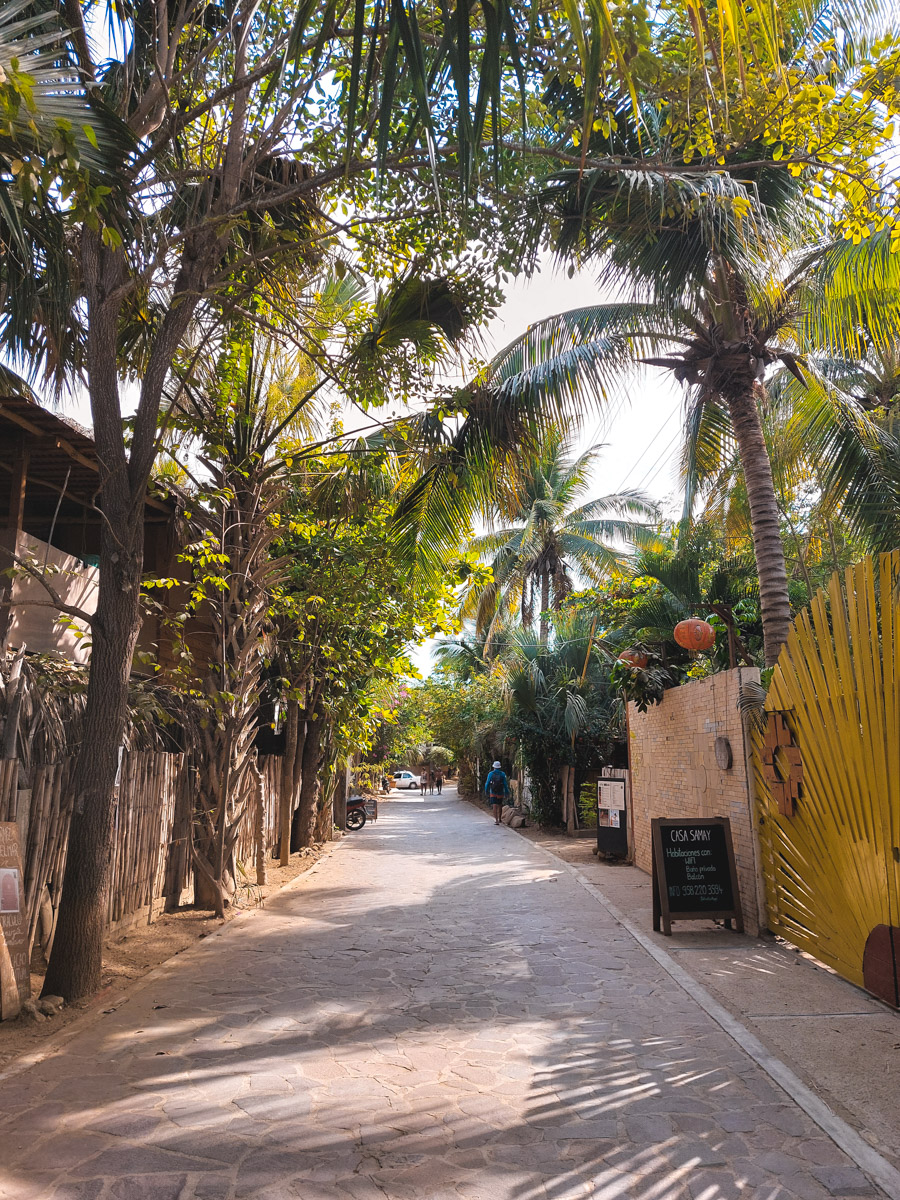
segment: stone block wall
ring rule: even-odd
[[[730,819],[746,932],[756,935],[765,925],[765,908],[758,866],[759,856],[753,817],[753,776],[749,740],[737,705],[741,681],[759,680],[759,670],[742,666],[667,691],[662,702],[642,714],[629,704],[629,746],[631,773],[633,855],[636,865],[649,873],[652,869],[651,819],[655,817],[685,818],[722,816]],[[716,736],[728,737],[732,750],[732,767],[724,771],[717,764],[714,746]]]

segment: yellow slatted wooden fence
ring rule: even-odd
[[[900,1001],[900,641],[900,550],[865,560],[833,578],[796,619],[774,672],[765,704],[766,714],[781,714],[803,766],[797,801],[790,800],[788,785],[778,781],[799,777],[785,741],[775,753],[777,770],[766,769],[766,734],[757,732],[754,749],[762,864],[766,887],[769,927],[845,976],[896,1006]],[[770,717],[769,731],[781,726]]]

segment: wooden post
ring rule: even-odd
[[[23,524],[29,457],[28,443],[24,434],[15,435],[12,469],[9,485],[9,502],[5,529],[0,530],[0,651],[5,651],[14,613],[11,604],[14,579],[3,573],[14,565],[14,557],[17,552],[18,536]]]

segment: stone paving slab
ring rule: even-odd
[[[7,1200],[411,1200],[806,1200],[879,1195],[865,1177],[569,874],[552,866],[540,851],[450,793],[383,804],[379,822],[348,838],[331,857],[251,919],[223,932],[101,1022],[82,1031],[57,1054],[7,1080],[0,1091],[0,1196]]]

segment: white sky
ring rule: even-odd
[[[659,501],[672,501],[677,508],[677,455],[680,438],[683,392],[662,369],[649,368],[633,378],[623,377],[621,398],[614,401],[610,413],[586,412],[578,446],[583,449],[598,441],[607,444],[598,464],[595,494],[607,494],[628,487],[640,488]],[[540,275],[514,283],[495,319],[488,327],[485,338],[488,354],[496,353],[536,321],[570,309],[617,299],[606,289],[603,294],[587,272],[579,272],[571,280],[563,272],[546,268]]]

